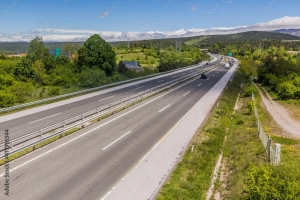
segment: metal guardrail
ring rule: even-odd
[[[162,91],[170,88],[180,83],[195,77],[199,75],[204,72],[214,69],[222,65],[222,63],[210,67],[187,75],[160,85],[130,96],[109,104],[93,110],[84,113],[80,115],[76,116],[55,124],[48,126],[36,131],[27,134],[9,141],[10,145],[10,148],[12,148],[16,145],[18,145],[36,137],[43,137],[37,141],[30,143],[12,151],[8,154],[9,156],[42,142],[55,136],[60,135],[67,131],[91,121],[91,120],[98,119],[101,117],[114,112],[125,107],[143,99],[161,92]],[[51,132],[52,130],[54,133],[50,135],[43,138],[44,134]],[[0,147],[4,147],[1,151],[5,150],[6,143],[1,143]],[[0,156],[0,159],[5,157],[4,154]]]
[[[173,72],[178,71],[189,68],[194,67],[199,65],[200,64],[197,64],[189,66],[186,67],[173,70],[165,72],[163,72],[155,74],[142,77],[131,79],[110,84],[93,88],[89,89],[87,89],[75,92],[57,96],[44,99],[31,102],[18,105],[0,109],[0,113],[3,112],[14,110],[19,108],[23,108],[25,107],[39,104],[54,100],[60,99],[68,97],[86,93],[106,88],[117,85],[126,83],[139,80],[153,77],[166,74]]]

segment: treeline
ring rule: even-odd
[[[206,60],[210,60],[210,56],[207,54],[201,51],[198,47],[188,46],[184,44],[181,47],[181,52],[177,53],[175,48],[172,45],[160,54],[160,63],[157,69],[161,72],[167,71],[179,68],[190,65],[196,64],[202,61]]]
[[[152,70],[145,68],[143,72],[137,72],[127,69],[123,63],[116,64],[116,53],[109,43],[105,42],[99,35],[93,35],[81,46],[74,44],[69,44],[65,46],[61,56],[55,57],[49,54],[49,50],[45,45],[40,37],[38,37],[31,41],[28,47],[26,57],[18,58],[10,58],[0,54],[0,107],[8,107],[17,104],[71,92],[77,91],[82,89],[95,87],[111,83],[156,73],[159,71],[166,71],[200,62],[200,61],[210,59],[207,54],[200,52],[199,48],[187,46],[183,44],[181,47],[181,54],[177,53],[173,43],[165,48],[158,48],[159,44],[143,44],[142,51],[147,55],[152,55],[160,59],[160,68]],[[126,47],[119,46],[118,50],[127,51]],[[135,51],[136,47],[132,47],[129,51]],[[76,57],[63,56],[70,55],[70,53]]]
[[[7,107],[16,104],[53,96],[86,88],[89,88],[124,80],[135,77],[147,75],[155,72],[146,69],[143,73],[137,73],[133,71],[127,72],[122,74],[118,72],[118,68],[116,64],[116,56],[111,46],[107,43],[98,35],[94,35],[90,37],[78,51],[78,56],[73,59],[63,56],[59,56],[56,58],[50,54],[48,49],[45,46],[41,38],[38,37],[31,41],[28,47],[28,52],[26,57],[18,58],[9,58],[3,55],[0,56],[0,107]]]

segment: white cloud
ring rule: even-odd
[[[208,29],[196,29],[196,28],[187,30],[183,29],[172,31],[164,31],[166,32],[159,31],[137,32],[122,32],[108,31],[86,30],[59,29],[50,28],[44,29],[39,29],[25,33],[10,34],[0,33],[0,41],[29,41],[37,36],[43,36],[43,41],[85,41],[90,35],[94,34],[98,34],[107,41],[119,41],[134,40],[153,39],[166,38],[185,37],[203,35],[211,35],[230,34],[249,31],[272,31],[280,29],[300,29],[300,17],[290,17],[286,16],[281,18],[269,21],[247,26],[227,27],[219,27]]]
[[[190,9],[193,11],[195,11],[197,8],[197,6],[194,6]]]

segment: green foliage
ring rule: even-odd
[[[89,88],[94,87],[95,87],[103,85],[107,83],[107,79],[104,71],[99,69],[100,68],[96,67],[91,68],[85,67],[79,75],[79,79],[78,80],[80,84],[80,86]]]
[[[247,59],[245,60],[241,60],[240,69],[243,74],[245,78],[256,77],[257,75],[256,71],[258,66],[258,64],[254,61],[251,59]]]
[[[253,114],[254,110],[254,102],[255,101],[251,100],[247,103],[248,113],[249,115]]]
[[[11,75],[1,75],[0,73],[0,89],[3,89],[13,85],[14,79]]]
[[[24,103],[27,97],[31,96],[31,94],[33,91],[34,87],[32,83],[31,82],[27,82],[15,81],[13,85],[10,88],[9,86],[9,90],[16,98],[16,102],[19,103]]]
[[[294,98],[296,93],[297,93],[298,89],[293,83],[291,80],[287,80],[289,81],[285,81],[279,84],[277,88],[278,92],[278,96],[283,99],[289,99]]]
[[[7,91],[0,90],[0,107],[7,107],[12,106],[14,105],[16,101],[16,98],[13,94],[9,93],[5,92]]]
[[[281,165],[277,166],[263,165],[259,165],[251,164],[247,173],[246,187],[245,192],[247,195],[247,199],[260,200],[269,200],[278,199],[295,200],[300,199],[300,169],[292,165]]]
[[[79,50],[78,53],[78,63],[80,67],[82,67],[87,66],[91,68],[95,66],[104,71],[105,71],[106,75],[111,76],[116,69],[116,57],[115,53],[110,45],[106,42],[97,34],[95,34],[90,37]]]
[[[21,61],[19,61],[13,73],[14,73],[15,77],[20,80],[25,81],[28,79],[34,78],[35,74],[35,72],[32,63],[29,59],[25,58],[22,58]]]
[[[49,57],[50,54],[48,50],[45,46],[42,39],[43,38],[37,37],[31,41],[28,47],[28,51],[26,57],[32,62],[36,62],[34,61],[40,60],[46,57]]]
[[[252,91],[256,90],[255,89],[255,87],[253,86],[246,86],[243,90],[243,96],[246,97],[250,97],[252,95]]]
[[[56,86],[55,87],[51,87],[49,90],[49,95],[51,96],[55,96],[60,94],[60,92],[61,88]]]
[[[130,69],[127,69],[125,64],[121,61],[120,61],[118,65],[118,73],[120,74],[124,74]]]

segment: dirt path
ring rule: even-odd
[[[268,93],[266,92],[268,98],[265,97],[262,93],[260,89],[255,85],[258,89],[263,102],[267,110],[277,123],[279,125],[289,133],[293,136],[297,138],[300,138],[300,123],[295,120],[291,118],[287,110],[282,106],[272,99]]]

